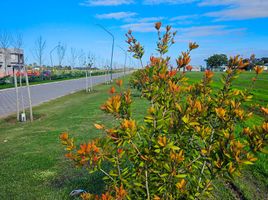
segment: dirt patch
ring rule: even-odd
[[[15,115],[10,115],[12,116],[9,116],[5,118],[4,119],[5,122],[10,124],[14,124],[18,123],[17,118]],[[37,113],[36,115],[36,113],[33,115],[34,119],[34,120],[38,120],[42,119],[46,116],[45,114],[41,114]],[[27,121],[26,123],[30,122],[30,118],[29,114],[26,114]]]
[[[226,187],[231,190],[235,197],[235,199],[240,200],[246,200],[246,199],[240,189],[233,183],[229,181],[226,181],[225,184]]]

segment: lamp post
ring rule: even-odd
[[[125,54],[124,67],[124,77],[126,72],[126,67],[127,55],[127,51],[122,48],[122,47],[118,45],[118,46]]]
[[[60,46],[60,41],[57,46],[56,46],[50,51],[50,55],[51,67],[53,67],[53,63],[52,56],[53,51]]]
[[[102,25],[98,24],[95,24],[98,26],[108,33],[110,36],[111,34],[112,40],[112,50],[111,55],[110,70],[111,70],[110,73],[110,78],[111,80],[110,81],[112,82],[112,71],[113,59],[114,45],[114,35],[104,27]]]

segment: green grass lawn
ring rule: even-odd
[[[268,155],[262,155],[264,154],[258,156],[258,160],[256,165],[246,167],[243,171],[241,177],[235,178],[233,183],[237,192],[243,193],[241,197],[249,200],[254,199],[260,199],[258,200],[268,199]],[[268,105],[268,72],[263,72],[265,73],[260,74],[256,83],[253,91],[254,97],[253,101],[248,103],[257,103],[263,106]],[[251,80],[256,74],[252,72],[243,72],[239,77],[239,78],[234,81],[233,86],[236,88],[241,89],[248,88],[251,84]],[[216,183],[217,188],[215,191],[215,199],[235,199],[237,194],[233,194],[233,189],[231,189],[231,193],[225,190],[228,186],[221,181]],[[221,76],[220,72],[214,74],[212,86],[216,89],[216,91],[222,87],[222,84],[220,80]],[[251,126],[262,123],[262,118],[258,115],[260,113],[254,113],[254,117],[247,121],[247,125]],[[187,74],[188,79],[189,77],[189,82],[193,83],[198,81],[202,76],[202,74],[198,72],[192,72]]]
[[[15,116],[11,116],[5,119],[0,119],[0,199],[17,199],[21,200],[26,199],[51,199],[55,200],[70,199],[69,194],[73,189],[82,188],[90,192],[100,193],[104,187],[104,183],[101,179],[102,174],[96,173],[89,175],[84,170],[73,168],[71,163],[64,158],[64,150],[58,137],[61,132],[68,132],[77,138],[78,142],[86,141],[98,137],[102,137],[99,131],[95,130],[92,123],[101,123],[108,124],[119,123],[111,117],[100,111],[99,107],[108,97],[107,91],[110,86],[102,85],[98,85],[94,93],[86,93],[82,91],[57,99],[34,108],[34,114],[37,119],[32,123],[16,123]],[[235,179],[233,183],[236,189],[243,195],[245,199],[268,199],[268,155],[260,155],[256,165],[247,167],[243,172],[241,177]],[[260,81],[256,84],[256,88],[254,92],[256,96],[256,101],[264,105],[268,103],[268,73],[260,75]],[[237,194],[232,188],[220,180],[215,182],[216,188],[212,199],[235,199]],[[133,113],[137,121],[141,121],[146,109],[143,109],[149,104],[146,100],[139,98],[137,92],[133,90],[134,94]],[[246,73],[240,76],[242,77],[234,83],[236,87],[241,88],[248,85],[253,75],[252,73]],[[191,72],[187,74],[191,82],[201,79],[202,73]],[[247,122],[251,125],[260,123],[261,119],[257,114],[255,117]],[[213,86],[220,89],[219,79],[221,75],[216,73]]]

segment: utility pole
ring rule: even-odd
[[[99,24],[95,24],[98,26],[108,33],[110,36],[111,34],[112,40],[112,50],[111,55],[110,70],[111,70],[110,73],[110,80],[112,83],[112,76],[113,64],[113,60],[114,46],[114,35],[103,26]]]
[[[118,46],[125,54],[124,67],[124,71],[123,72],[125,77],[126,69],[127,55],[127,51],[123,49],[123,48],[118,45]]]
[[[53,63],[52,54],[54,50],[60,46],[60,43],[57,44],[59,45],[57,45],[50,51],[50,55],[51,67],[53,67]]]

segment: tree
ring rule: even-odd
[[[60,43],[57,47],[57,54],[58,56],[59,66],[62,66],[62,63],[64,59],[66,52],[67,47],[66,44],[61,45]]]
[[[8,49],[11,43],[12,36],[11,38],[11,35],[7,32],[3,31],[1,32],[0,33],[0,47],[2,50],[3,52],[4,64],[3,68],[4,67],[5,74],[7,74],[7,61],[9,60],[9,56]]]
[[[262,57],[261,59],[265,65],[266,64],[268,63],[268,57]]]
[[[40,69],[42,66],[44,61],[44,57],[46,45],[46,41],[41,37],[43,36],[39,36],[35,42],[35,45],[33,51],[33,55],[39,65]]]
[[[15,49],[21,49],[23,45],[23,35],[20,33],[18,33],[14,36],[13,36],[11,41],[12,45]]]
[[[89,51],[87,58],[87,66],[89,69],[93,69],[92,68],[94,65],[96,61],[96,58],[94,54],[90,52]]]
[[[71,48],[70,53],[70,63],[72,68],[74,68],[75,67],[78,56],[78,53],[76,49],[75,48]]]
[[[215,69],[225,65],[227,65],[228,61],[228,59],[226,55],[224,54],[213,54],[215,55],[211,56],[207,59],[205,59],[206,63],[207,63],[207,67],[211,69]]]
[[[78,61],[79,67],[83,67],[86,63],[86,57],[85,53],[83,49],[81,49],[78,53]]]

